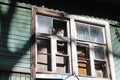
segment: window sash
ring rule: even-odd
[[[36,32],[38,33],[49,34],[53,34],[51,33],[52,23],[52,19],[49,17],[44,16],[40,15],[36,15]],[[46,25],[46,23],[47,23],[47,24]]]
[[[57,18],[50,17],[46,17],[49,18],[52,24],[50,25],[53,25],[53,21],[56,20],[60,21],[64,21],[66,25],[65,25],[67,33],[65,36],[54,35],[52,31],[52,29],[50,33],[44,33],[37,31],[38,25],[38,23],[35,24],[37,24],[36,27],[36,32],[37,36],[36,34],[36,39],[50,39],[51,41],[50,40],[51,46],[51,54],[45,54],[39,53],[42,55],[51,56],[51,64],[52,68],[51,71],[40,71],[42,72],[49,73],[53,73],[66,74],[71,73],[71,65],[70,67],[71,63],[70,50],[70,43],[68,42],[70,42],[69,38],[70,40],[69,35],[69,21]],[[66,53],[68,54],[57,54],[57,47],[54,45],[57,45],[57,41],[60,41],[68,43],[67,44],[67,52]],[[56,67],[60,67],[57,62],[57,57],[61,57],[68,61],[68,63],[67,65],[65,60],[65,63],[67,67],[66,68],[64,67],[64,71],[65,69],[64,73],[61,73],[57,71],[58,68]],[[48,28],[51,29],[54,27],[54,26],[50,27]],[[59,69],[63,70],[62,68]],[[37,63],[36,64],[37,66]]]
[[[80,40],[93,42],[98,43],[103,43],[104,45],[105,41],[105,35],[104,32],[105,34],[104,29],[102,26],[98,26],[84,23],[79,22],[75,22],[76,32],[76,39]],[[97,36],[97,34],[98,34],[98,35]]]
[[[71,25],[71,31],[70,31],[71,33],[70,33],[70,36],[72,39],[71,39],[71,42],[70,42],[72,45],[71,46],[72,47],[72,54],[71,55],[72,55],[72,57],[74,57],[74,59],[71,60],[74,61],[72,64],[72,66],[75,61],[78,62],[76,60],[74,61],[75,58],[77,57],[73,56],[73,53],[75,53],[75,52],[73,52],[75,49],[73,49],[73,48],[75,48],[75,46],[74,47],[72,47],[73,45],[76,45],[74,44],[74,40],[77,40],[77,38],[74,37],[76,36],[76,33],[73,32],[72,30],[75,30],[75,32],[76,32],[76,30],[72,28],[74,26],[75,27],[75,24],[74,24],[75,22],[74,19],[71,18],[71,20],[70,20],[70,24],[73,24]],[[103,44],[103,45],[106,45],[106,43],[105,40],[104,40],[104,43],[99,43],[99,42],[91,42],[91,41],[85,41],[86,42],[89,43],[89,42],[94,44]],[[86,19],[85,22],[90,22],[90,23],[94,23],[95,22],[96,25],[97,23],[95,21],[91,21],[91,22],[89,20],[87,21]],[[100,24],[100,25],[104,25],[104,22],[102,24],[98,21],[99,23],[98,24]],[[94,73],[92,73],[92,76],[94,77]],[[90,59],[94,57],[91,57],[91,55],[90,55]],[[105,34],[106,32],[103,32],[103,34]],[[82,41],[82,40],[78,39],[79,41]],[[104,39],[105,39],[105,35],[104,35]],[[52,55],[52,57],[56,57]],[[79,20],[78,18],[74,17]],[[82,21],[82,18],[80,19]],[[71,23],[71,22],[74,22],[74,23]],[[75,68],[75,66],[72,67]],[[73,70],[73,73],[75,70]],[[43,12],[42,14],[44,14]],[[51,38],[51,36],[49,36]],[[93,61],[91,60],[91,62]],[[105,24],[106,27],[106,24]],[[52,41],[53,42],[54,40]],[[54,51],[51,51],[54,52]],[[91,64],[93,65],[92,63]],[[103,31],[105,31],[103,30]],[[89,34],[90,35],[90,33]],[[84,42],[84,40],[83,41]],[[108,41],[106,40],[106,41]],[[93,52],[91,51],[91,52]],[[41,12],[41,11],[40,11]],[[46,14],[46,13],[45,13]],[[52,16],[53,16],[53,15]],[[106,29],[106,28],[105,28]],[[72,40],[73,40],[73,41]],[[75,63],[76,64],[76,63]],[[53,65],[53,64],[52,64]],[[76,68],[77,69],[77,68]],[[93,72],[94,72],[94,71]]]

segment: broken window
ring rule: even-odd
[[[37,70],[38,72],[42,72],[51,71],[52,70],[51,66],[52,68],[51,63],[51,51],[50,47],[51,49],[50,44],[50,40],[44,39],[38,39],[37,42]]]
[[[77,46],[77,51],[78,65],[78,74],[81,75],[86,75],[84,76],[89,75],[90,75],[90,65],[89,52],[89,46],[87,45],[78,43]]]
[[[49,11],[49,10],[44,12],[44,10],[40,9],[42,10],[36,10],[35,14],[35,20],[33,20],[33,24],[36,26],[33,26],[33,33],[35,33],[36,40],[35,45],[32,46],[33,50],[32,51],[32,58],[35,63],[35,67],[33,63],[32,66],[34,69],[32,68],[36,74],[35,76],[38,78],[45,79],[53,79],[58,78],[58,76],[61,77],[62,80],[64,76],[67,76],[72,74],[78,77],[83,77],[81,76],[96,78],[96,79],[101,78],[109,78],[110,80],[110,76],[108,72],[110,72],[110,68],[108,63],[109,61],[108,59],[107,48],[110,46],[106,43],[108,42],[109,44],[107,33],[106,33],[108,28],[105,27],[109,24],[105,23],[105,25],[100,23],[99,24],[95,23],[91,22],[88,20],[84,21],[79,17],[77,17],[73,18],[74,15],[70,15],[66,17],[60,17],[61,14],[59,14],[56,12]],[[33,48],[34,46],[35,48],[35,49]],[[56,75],[57,72],[57,76]]]
[[[65,21],[56,19],[49,17],[38,15],[36,15],[36,23],[37,29],[37,33],[45,34],[49,34],[58,36],[62,36],[67,37],[67,22]]]
[[[95,60],[95,69],[96,75],[97,77],[106,78],[107,77],[106,66],[106,62],[105,61],[101,61]]]
[[[69,58],[67,50],[67,42],[59,41],[57,41],[57,48],[56,61],[57,72],[60,73],[68,73],[69,71],[69,65],[68,67],[69,63]]]
[[[104,28],[99,26],[88,24],[86,23],[76,22],[76,43],[77,53],[78,69],[78,74],[84,76],[89,76],[93,75],[99,77],[104,78],[108,77],[107,70],[107,63],[105,47],[106,47],[105,43],[104,32]],[[96,73],[91,72],[93,71]],[[99,43],[101,44],[98,44]]]
[[[70,66],[69,68],[70,63],[69,56],[70,53],[68,53],[68,42],[62,37],[66,37],[67,41],[68,39],[68,33],[67,26],[68,28],[67,22],[68,21],[64,20],[61,19],[48,16],[38,15],[36,15],[36,29],[37,37],[36,35],[37,39],[37,72],[49,72],[53,73],[54,72],[62,74],[65,73],[69,73],[70,71]]]
[[[55,20],[54,18],[53,23],[53,34],[59,36],[63,36],[67,37],[67,26],[66,28],[67,25],[65,21],[59,20]]]
[[[94,46],[95,56],[95,69],[96,75],[97,77],[101,77],[104,78],[102,77],[106,78],[107,77],[106,66],[105,53],[105,48],[102,46]]]

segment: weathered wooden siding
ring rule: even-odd
[[[112,49],[113,53],[112,51],[114,57],[115,71],[116,75],[116,79],[119,80],[120,80],[120,39],[119,41],[120,37],[120,27],[112,26],[110,27],[111,31],[111,35],[112,45]],[[118,30],[119,33],[118,34],[116,30]],[[119,36],[118,37],[118,35],[119,35]]]
[[[0,80],[30,80],[30,75],[29,74],[17,73],[5,72],[0,72]]]
[[[31,8],[33,6],[29,4],[21,3],[17,2],[16,5],[21,6],[21,7],[9,6],[11,5],[9,5],[12,0],[0,0],[1,3],[0,2],[0,69],[2,70],[7,69],[16,71],[18,68],[22,68],[25,69],[25,72],[30,72],[30,46],[29,41],[30,37],[31,19],[31,11],[32,10],[26,8]],[[111,26],[110,31],[111,29],[111,33],[112,45],[114,58],[116,77],[117,80],[120,80],[120,61],[120,41],[119,41],[115,32],[116,27],[119,31],[120,33],[120,27]],[[29,74],[15,73],[11,73],[9,76],[10,80],[17,80],[16,78],[18,78],[18,80],[26,80],[30,80],[30,76]],[[5,80],[7,74],[9,73],[4,72],[0,72],[0,80]],[[23,8],[22,7],[27,7],[25,8],[27,9]],[[6,3],[5,4],[1,4],[2,3]],[[16,69],[13,69],[14,68]]]
[[[19,68],[21,69],[20,71],[22,72],[22,70],[24,71],[29,73],[30,71],[30,40],[31,32],[30,34],[31,22],[31,10],[19,7],[7,5],[5,4],[1,4],[0,2],[0,67],[3,67],[1,68],[0,69],[5,70],[3,69],[8,70],[8,69],[11,70],[17,71],[15,70]]]

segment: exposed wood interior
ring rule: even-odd
[[[95,61],[95,68],[96,76],[99,77],[104,78],[102,77],[106,78],[107,77],[106,68],[106,62],[99,61]]]
[[[85,76],[90,75],[90,66],[89,53],[89,49],[88,45],[82,44],[81,45],[77,44],[77,50],[78,64],[78,74],[80,75],[84,75]]]
[[[51,65],[51,51],[50,47],[51,43],[50,45],[50,40],[44,39],[38,39],[37,42],[37,72],[44,72],[51,71],[52,67],[51,69],[52,66]]]
[[[69,71],[69,65],[68,67],[69,63],[69,57],[67,51],[67,43],[66,42],[58,41],[57,42],[57,51],[56,58],[57,62],[56,60],[57,73],[68,73]]]

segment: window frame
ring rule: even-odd
[[[92,18],[88,18],[83,16],[71,15],[67,15],[67,17],[69,17],[71,21],[70,22],[72,27],[70,28],[72,28],[71,31],[72,35],[71,36],[73,39],[74,40],[77,38],[75,36],[77,35],[76,32],[74,32],[76,26],[75,25],[76,20],[77,21],[90,24],[94,25],[98,25],[99,27],[99,25],[104,27],[105,29],[105,36],[104,36],[106,39],[106,46],[108,57],[107,63],[108,61],[109,64],[108,65],[110,68],[108,72],[107,70],[107,72],[109,76],[108,78],[99,78],[102,79],[107,79],[105,80],[109,79],[116,80],[115,75],[114,63],[113,58],[112,50],[111,41],[110,30],[109,26],[109,22],[105,21],[106,20],[101,20]],[[78,69],[77,66],[74,66],[75,65],[77,64],[77,56],[75,56],[72,54],[73,57],[72,58],[73,64],[74,62],[73,68],[74,68],[73,71],[76,72],[77,72]],[[76,47],[76,43],[74,42],[72,42],[72,48],[73,46],[72,51],[73,54],[75,52],[76,54],[76,49],[73,49]],[[92,70],[93,72],[91,77],[96,77],[94,75],[96,74],[93,74],[94,72],[95,73],[93,69]],[[95,65],[93,63],[90,64]],[[102,43],[97,43],[100,44]]]
[[[70,31],[67,33],[71,36],[69,36],[70,40],[70,45],[71,43],[70,48],[73,50],[70,50],[72,54],[70,54],[71,60],[70,58],[70,62],[73,62],[69,65],[71,65],[71,69],[70,72],[71,70],[70,74],[47,74],[47,75],[46,77],[46,73],[38,74],[36,74],[36,63],[35,63],[36,61],[35,56],[36,58],[35,52],[36,54],[36,47],[35,49],[36,41],[35,39],[35,44],[34,43],[31,47],[31,80],[35,80],[36,76],[38,78],[47,78],[54,79],[52,78],[61,79],[59,78],[64,79],[69,76],[73,74],[73,73],[78,71],[78,67],[74,65],[78,64],[77,63],[77,56],[74,54],[77,53],[76,50],[76,44],[74,40],[76,39],[76,33],[74,32],[75,30],[75,22],[78,21],[85,23],[91,24],[94,25],[99,25],[104,27],[105,29],[105,33],[103,34],[105,34],[104,38],[105,36],[104,40],[106,37],[106,42],[104,43],[108,44],[106,46],[108,47],[106,47],[109,59],[107,62],[109,62],[108,66],[110,66],[110,68],[108,74],[109,76],[110,74],[109,78],[102,78],[100,79],[110,80],[108,79],[116,80],[115,77],[115,72],[113,58],[111,43],[111,39],[110,32],[109,23],[107,21],[101,20],[90,18],[74,15],[65,14],[61,12],[53,11],[48,9],[36,8],[33,7],[32,10],[32,35],[34,35],[34,39],[36,37],[35,33],[36,29],[35,24],[35,17],[37,13],[38,15],[38,13],[42,15],[54,17],[62,19],[70,20],[69,21],[68,25],[70,25]],[[88,76],[88,78],[93,78],[93,79],[97,77],[93,76]],[[67,40],[65,36],[64,38],[67,42],[68,38]],[[75,73],[75,75],[78,75],[78,73]],[[81,76],[77,76],[80,78],[81,78]],[[94,65],[93,63],[90,64]],[[93,72],[92,75],[94,75]],[[97,43],[100,44],[102,43]]]
[[[69,19],[63,16],[63,13],[60,13],[49,10],[46,10],[39,8],[40,9],[36,8],[32,8],[32,35],[36,35],[34,36],[35,40],[35,44],[33,46],[32,44],[31,50],[32,48],[31,52],[32,50],[31,58],[32,56],[31,61],[31,73],[32,71],[31,76],[31,80],[34,80],[36,78],[47,78],[43,76],[41,76],[41,74],[46,75],[44,74],[49,74],[53,77],[51,78],[56,78],[53,76],[57,75],[59,76],[63,75],[67,75],[72,74],[71,71],[72,71],[71,68],[71,58],[70,47],[69,43],[70,45],[70,34],[69,30],[70,32],[69,27]],[[37,69],[37,65],[36,67],[37,63],[37,58],[36,60],[37,54],[37,42],[36,44],[37,36],[37,32],[36,28],[37,30],[36,23],[36,16],[37,14],[40,15],[49,17],[53,20],[58,20],[65,21],[66,23],[66,31],[68,31],[67,34],[67,36],[60,36],[48,34],[46,37],[47,38],[52,39],[50,40],[51,44],[51,48],[54,48],[51,50],[52,60],[53,58],[52,63],[52,72],[40,72],[38,75],[36,71]],[[62,74],[54,72],[56,71],[56,59],[55,59],[58,54],[54,53],[57,52],[57,45],[57,41],[67,42],[67,50],[68,48],[67,54],[68,52],[67,57],[68,55],[69,61],[68,59],[69,63],[69,69],[68,73],[64,73]],[[44,39],[44,36],[39,37]],[[62,55],[63,57],[67,55],[63,55]],[[54,45],[55,43],[56,45]]]

